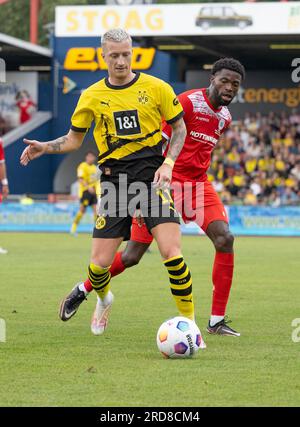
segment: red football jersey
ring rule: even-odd
[[[195,89],[187,91],[179,95],[178,98],[181,103],[185,113],[183,117],[187,130],[187,134],[183,148],[176,161],[173,171],[173,178],[182,180],[191,180],[204,181],[206,178],[206,173],[210,165],[211,159],[211,154],[217,143],[220,137],[228,127],[232,120],[231,115],[227,107],[223,106],[216,110],[210,103],[207,97],[205,88],[200,89]],[[166,124],[163,127],[163,136],[168,140],[172,133],[172,127]]]
[[[4,150],[2,141],[0,138],[0,163],[3,163],[5,160]]]

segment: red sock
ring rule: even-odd
[[[213,294],[212,306],[212,310],[211,314],[218,316],[224,316],[226,311],[227,304],[231,287],[233,274],[234,264],[234,253],[228,253],[216,252],[215,257],[213,268],[212,278],[214,287]]]
[[[113,277],[123,272],[125,269],[126,268],[122,261],[122,252],[117,252],[114,259],[112,264],[110,268],[111,276],[112,277]],[[84,282],[84,286],[87,292],[91,292],[93,289],[93,288],[89,279],[88,279]]]
[[[126,267],[125,266],[123,263],[122,258],[122,252],[117,252],[114,259],[112,264],[110,268],[111,277],[118,275],[124,271]]]
[[[87,279],[84,283],[84,288],[85,288],[87,292],[91,292],[93,289],[93,288],[89,279]]]

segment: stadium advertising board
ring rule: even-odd
[[[114,27],[122,27],[128,30],[133,36],[202,35],[210,35],[283,34],[300,34],[300,2],[281,3],[283,2],[271,3],[264,2],[260,3],[229,3],[179,4],[120,6],[56,6],[56,18],[55,33],[56,37],[88,37],[97,36]]]
[[[276,73],[272,73],[268,71],[248,71],[245,82],[243,82],[238,94],[231,104],[229,108],[234,118],[240,118],[244,117],[245,113],[257,113],[258,111],[263,114],[267,114],[271,111],[280,112],[284,110],[289,111],[295,108],[299,108],[300,102],[300,89],[299,84],[293,83],[290,74],[284,71],[276,71]],[[187,90],[197,87],[208,85],[210,72],[206,71],[188,71],[186,74],[186,86]]]
[[[41,231],[50,232],[68,232],[74,216],[78,209],[78,205],[74,203],[60,203],[56,204],[38,203],[31,205],[11,204],[0,205],[0,231],[24,231],[37,232]],[[286,236],[300,236],[300,207],[283,207],[279,208],[250,206],[231,206],[226,208],[229,214],[231,231],[236,235]],[[86,232],[91,233],[93,228],[93,212],[89,210],[82,220],[78,228],[78,232]],[[196,223],[182,224],[182,233],[192,235],[202,234]]]
[[[103,70],[107,70],[107,66],[102,56],[102,47],[95,47],[89,46],[87,47],[73,47],[69,49],[66,53],[63,67],[65,70],[74,71],[95,71],[98,69]],[[132,64],[132,68],[135,70],[145,70],[149,69],[152,65],[154,60],[155,54],[155,49],[151,48],[133,47]]]
[[[64,75],[62,76],[63,82],[63,94],[67,94],[78,87],[78,82],[73,80],[75,78],[74,74],[70,73],[66,76],[66,72],[80,71],[83,72],[107,71],[107,66],[102,56],[102,47],[96,47],[99,40],[95,40],[94,46],[89,46],[71,47],[66,51],[63,62],[63,67],[62,67]],[[136,71],[147,70],[153,66],[154,61],[156,54],[156,50],[153,48],[134,47],[132,57],[132,69]],[[158,56],[162,56],[160,52]],[[91,75],[91,79],[95,77]],[[95,82],[91,80],[91,84]],[[85,89],[84,85],[81,89]],[[106,73],[101,76],[104,77]],[[74,41],[75,45],[76,41]]]

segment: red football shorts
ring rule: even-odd
[[[226,211],[218,195],[214,189],[211,183],[207,180],[203,182],[182,182],[177,180],[172,182],[173,197],[176,209],[181,215],[184,222],[187,223],[193,221],[205,232],[209,224],[214,221],[223,221],[228,223],[228,219]],[[133,217],[131,232],[131,240],[149,244],[153,241],[153,237],[149,232],[145,224],[139,225],[136,219]]]

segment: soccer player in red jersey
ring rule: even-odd
[[[206,174],[211,162],[211,154],[221,136],[231,123],[231,115],[227,107],[231,102],[237,93],[241,83],[245,76],[245,70],[240,62],[232,58],[219,59],[213,66],[210,81],[210,87],[190,90],[181,94],[178,98],[182,105],[185,112],[184,119],[187,130],[187,134],[184,146],[173,168],[172,181],[175,206],[185,222],[195,221],[211,240],[216,250],[212,273],[213,293],[211,315],[207,328],[208,333],[220,335],[240,336],[240,334],[228,326],[228,322],[225,318],[225,314],[233,277],[234,261],[233,244],[234,238],[229,229],[227,214],[223,205],[212,185],[208,180]],[[138,263],[153,240],[145,225],[134,219],[131,231],[131,238],[123,252],[118,252],[110,268],[112,277]],[[94,334],[101,334],[107,326],[108,317],[98,301],[92,320],[91,329]],[[163,134],[167,142],[171,135],[173,129],[168,125],[164,125]],[[88,280],[83,284],[87,294],[92,289]]]
[[[7,197],[9,193],[8,180],[7,181],[5,162],[5,157],[2,139],[0,137],[0,180],[1,184],[2,192],[0,190],[0,204],[2,201],[2,199]],[[6,254],[7,250],[1,247],[0,248],[0,254]]]

